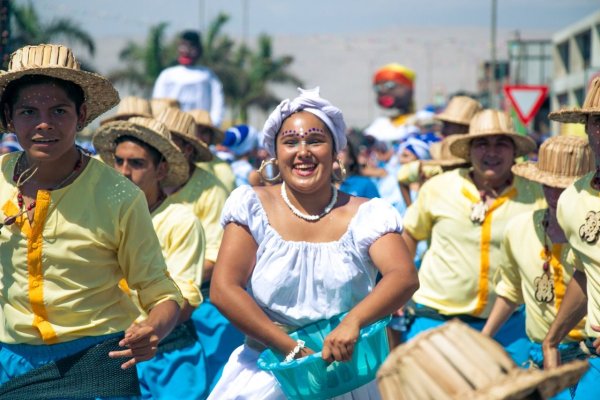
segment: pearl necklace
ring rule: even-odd
[[[338,189],[332,184],[332,196],[331,200],[328,204],[324,209],[322,213],[318,215],[314,215],[304,214],[293,205],[289,199],[285,187],[285,181],[281,185],[281,195],[284,201],[293,214],[302,219],[309,221],[317,221],[329,213],[333,208],[337,202],[338,193]]]

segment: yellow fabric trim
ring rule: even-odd
[[[390,119],[393,126],[400,126],[406,124],[407,119],[413,115],[411,114],[404,114]]]
[[[479,196],[476,196],[467,189],[467,187],[462,187],[461,192],[461,193],[473,203],[476,203],[480,201],[481,200]]]
[[[566,292],[566,286],[564,280],[563,266],[560,262],[563,245],[561,244],[553,244],[551,252],[552,254],[550,262],[551,268],[552,266],[555,296],[555,306],[557,313],[560,308],[563,299]],[[571,339],[577,341],[585,340],[586,338],[579,326],[577,326],[569,332],[567,336]]]
[[[484,311],[488,302],[489,292],[490,249],[492,226],[492,215],[493,211],[500,207],[503,203],[517,195],[517,189],[514,187],[507,192],[496,199],[490,206],[487,212],[482,226],[480,252],[480,265],[479,288],[477,296],[477,303],[473,314],[478,315]],[[480,197],[474,195],[464,186],[461,191],[471,202],[476,203],[481,201]]]
[[[15,224],[27,238],[31,236],[31,228],[27,217],[24,213],[16,219]],[[3,207],[3,211],[6,217],[18,214],[20,211],[16,205],[12,201],[8,200]]]
[[[552,257],[550,261],[550,266],[552,267],[554,279],[555,301],[555,306],[557,311],[559,310],[566,291],[566,287],[564,283],[563,270],[560,260],[562,249],[562,244],[553,244],[551,252],[552,253]]]
[[[44,304],[42,252],[43,239],[42,234],[50,203],[50,191],[39,190],[36,199],[36,205],[34,213],[34,223],[31,229],[31,235],[28,239],[28,253],[27,258],[29,278],[29,298],[34,316],[33,321],[33,326],[37,328],[41,335],[42,339],[45,343],[52,344],[57,342],[57,337],[56,333],[51,325],[48,321],[47,311]]]
[[[118,285],[121,290],[126,294],[129,296],[131,295],[131,290],[128,285],[126,280],[123,278],[122,277],[119,281]]]

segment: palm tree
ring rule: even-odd
[[[301,80],[289,73],[287,69],[294,59],[290,56],[283,56],[275,58],[272,53],[272,39],[266,35],[261,35],[258,40],[257,52],[253,52],[244,43],[235,48],[235,43],[220,31],[230,18],[225,14],[221,13],[211,23],[205,35],[203,56],[201,62],[213,70],[222,81],[226,100],[232,109],[233,119],[245,123],[247,120],[249,108],[255,106],[266,112],[281,101],[268,88],[268,84],[272,82],[301,85]]]
[[[296,86],[302,86],[302,81],[287,70],[292,63],[294,57],[287,55],[275,57],[272,50],[272,39],[267,35],[263,34],[258,37],[258,44],[256,52],[246,51],[247,59],[242,74],[237,75],[237,86],[238,90],[230,99],[234,116],[238,117],[243,122],[247,121],[249,108],[254,107],[266,112],[276,106],[281,100],[269,88],[270,83],[292,84]]]
[[[290,56],[274,57],[272,53],[272,42],[269,36],[261,35],[258,41],[258,48],[255,53],[244,44],[238,45],[228,36],[222,32],[222,28],[229,20],[229,16],[221,13],[212,21],[203,37],[203,52],[200,63],[214,71],[223,84],[226,103],[231,107],[235,121],[246,122],[249,108],[254,107],[267,111],[280,101],[268,88],[268,84],[274,82],[301,85],[301,81],[286,70],[294,59]],[[146,45],[129,42],[119,55],[125,63],[125,67],[108,73],[108,78],[115,83],[129,84],[132,92],[141,91],[140,95],[146,97],[150,96],[155,81],[162,70],[171,64],[176,55],[176,40],[166,44],[164,37],[167,24],[162,23],[151,28]]]
[[[161,23],[150,28],[150,31],[145,45],[140,45],[132,41],[128,42],[126,46],[120,53],[120,59],[125,62],[126,66],[120,69],[114,70],[108,73],[108,78],[115,83],[128,84],[134,93],[140,90],[143,97],[149,97],[151,93],[154,83],[160,73],[175,57],[176,48],[174,43],[165,44],[164,36],[168,23]]]
[[[67,42],[81,45],[93,56],[95,52],[95,44],[90,34],[85,31],[75,22],[67,18],[60,18],[47,23],[42,22],[38,14],[31,1],[24,5],[19,5],[14,1],[12,1],[12,18],[11,47],[13,50],[28,45],[33,45],[47,43],[51,43],[62,40]]]

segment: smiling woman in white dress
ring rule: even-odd
[[[337,154],[346,144],[345,125],[341,111],[319,96],[317,89],[303,92],[296,99],[283,101],[270,116],[265,125],[265,144],[280,172],[283,184],[257,188],[242,186],[233,192],[225,205],[222,217],[225,233],[216,265],[211,290],[211,299],[230,321],[248,335],[248,340],[232,354],[220,380],[208,399],[285,399],[272,373],[259,370],[256,361],[265,346],[291,358],[300,358],[320,349],[297,349],[297,344],[281,327],[295,329],[348,311],[346,318],[325,339],[322,356],[326,361],[345,361],[350,359],[361,328],[390,314],[404,304],[418,287],[417,274],[401,236],[402,226],[401,218],[395,209],[380,199],[368,200],[338,192],[332,182],[333,164]],[[379,399],[376,385],[372,382],[340,397],[346,399]],[[376,277],[379,271],[383,278],[377,283]]]

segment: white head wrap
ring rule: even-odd
[[[431,159],[429,148],[429,144],[422,140],[412,137],[410,137],[401,143],[398,150],[398,154],[402,152],[403,150],[407,149],[417,156],[418,159],[423,160],[427,160]]]
[[[259,144],[259,138],[260,134],[254,127],[247,125],[237,125],[231,127],[226,130],[222,144],[227,147],[236,156],[241,156],[257,148]]]
[[[275,139],[285,119],[292,114],[299,111],[306,111],[312,113],[324,122],[332,134],[336,153],[345,148],[347,143],[346,132],[346,127],[341,110],[334,106],[327,100],[320,97],[319,92],[319,86],[313,89],[307,90],[298,88],[300,95],[293,100],[287,99],[283,100],[270,115],[265,123],[263,130],[264,136],[264,146],[271,156],[275,157]]]

